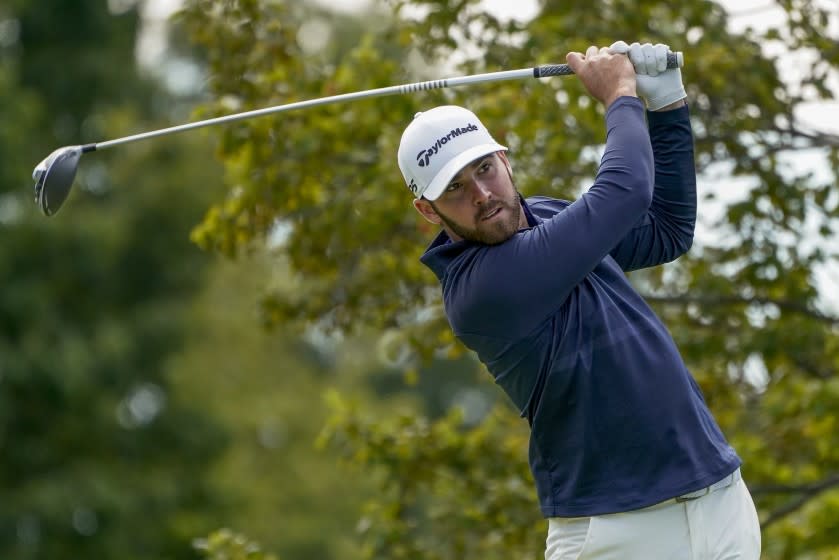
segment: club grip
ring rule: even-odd
[[[575,74],[568,64],[550,64],[538,66],[533,68],[534,77],[538,78],[558,76]],[[668,52],[667,57],[667,68],[669,69],[682,67],[684,65],[683,52]]]

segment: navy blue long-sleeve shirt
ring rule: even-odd
[[[491,246],[465,240],[454,242],[442,231],[421,259],[441,281],[446,314],[456,336],[477,355],[531,425],[530,463],[544,517],[573,517],[606,514],[642,508],[709,485],[735,470],[741,462],[722,434],[664,325],[630,284],[623,272],[671,261],[687,251],[692,242],[696,211],[696,195],[692,137],[687,108],[646,115],[638,98],[621,97],[606,112],[607,137],[605,150],[594,185],[573,203],[538,196],[521,202],[529,225],[501,244]]]

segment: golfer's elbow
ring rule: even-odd
[[[693,223],[678,227],[668,236],[670,240],[669,244],[671,248],[669,252],[670,257],[666,262],[671,262],[688,253],[692,246],[694,238],[694,232],[695,228]]]
[[[692,246],[694,238],[692,229],[689,234],[680,236],[677,240],[676,247],[676,258],[688,253]]]
[[[642,215],[648,211],[652,203],[653,197],[653,180],[651,175],[641,174],[631,178],[631,184],[627,186],[630,194],[628,198],[629,207],[626,209],[635,214]]]

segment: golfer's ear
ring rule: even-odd
[[[413,200],[413,204],[417,211],[428,221],[438,225],[441,223],[441,219],[431,205],[429,201],[421,198]]]

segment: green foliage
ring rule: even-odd
[[[333,415],[321,435],[320,443],[339,449],[350,464],[371,471],[377,476],[379,491],[376,499],[369,501],[359,522],[359,531],[365,539],[365,558],[414,559],[479,558],[492,559],[529,557],[544,546],[544,523],[533,504],[534,492],[527,464],[521,460],[527,449],[527,431],[508,409],[496,410],[476,426],[466,425],[460,408],[453,408],[448,415],[435,421],[417,414],[403,414],[387,420],[375,419],[361,413],[358,406],[333,393],[328,398]]]
[[[839,457],[836,424],[839,314],[825,300],[815,272],[838,258],[832,245],[839,203],[837,188],[838,137],[799,120],[799,109],[809,100],[836,100],[827,78],[838,66],[835,6],[808,0],[780,1],[789,21],[765,32],[731,33],[722,7],[707,0],[671,4],[622,0],[540,2],[538,16],[525,23],[503,22],[483,12],[476,1],[408,0],[390,3],[396,17],[371,12],[361,20],[324,14],[292,2],[235,1],[220,3],[193,0],[186,3],[179,19],[207,55],[214,99],[204,110],[210,115],[449,75],[561,62],[566,52],[619,39],[664,42],[685,53],[684,76],[692,106],[698,167],[716,192],[704,193],[700,210],[706,235],[676,264],[633,275],[633,280],[665,319],[723,428],[745,459],[744,473],[755,495],[763,522],[766,558],[827,558],[835,554]],[[200,245],[232,255],[263,245],[280,227],[288,232],[273,249],[290,264],[293,283],[267,294],[262,317],[268,326],[295,321],[330,332],[357,332],[363,328],[388,329],[425,357],[461,351],[444,322],[434,278],[416,260],[433,233],[413,214],[394,160],[400,133],[415,112],[445,101],[470,105],[510,149],[520,191],[573,198],[597,171],[593,148],[603,141],[602,113],[573,78],[497,85],[363,101],[241,123],[220,133],[219,153],[226,165],[229,194],[211,207],[192,236]],[[494,418],[495,432],[462,427],[453,416],[436,423],[409,416],[381,425],[361,420],[340,405],[326,437],[362,464],[378,466],[384,492],[370,503],[365,531],[368,557],[454,557],[540,553],[532,516],[500,517],[495,506],[524,507],[503,480],[527,487],[523,452],[506,454],[522,426]],[[814,60],[789,84],[774,49],[779,43],[811,54]],[[304,49],[296,31],[317,18],[326,23],[327,46],[314,52]],[[802,153],[822,155],[829,164],[819,174],[789,162]],[[469,449],[492,452],[493,461],[480,461]],[[480,495],[468,483],[473,478],[484,483]],[[475,498],[483,513],[470,517]],[[714,206],[721,210],[717,219],[707,217]]]
[[[24,560],[38,558],[191,558],[190,538],[212,528],[205,511],[217,506],[200,471],[225,445],[225,435],[197,404],[171,391],[165,364],[183,341],[184,302],[201,282],[209,257],[188,244],[188,231],[213,193],[206,187],[219,170],[206,162],[210,157],[185,140],[141,147],[115,155],[92,156],[82,164],[68,211],[47,221],[32,204],[31,170],[37,162],[60,144],[85,142],[156,124],[152,92],[164,100],[167,95],[136,74],[133,49],[138,22],[136,7],[119,14],[110,13],[105,2],[81,0],[61,3],[7,2],[0,9],[4,32],[0,47],[0,202],[0,389],[0,494],[0,557]]]
[[[203,560],[277,560],[276,556],[264,553],[258,544],[244,536],[227,529],[220,529],[212,533],[205,539],[196,539],[193,546],[202,553]]]
[[[202,469],[206,483],[222,503],[207,514],[217,526],[243,531],[283,558],[357,558],[353,527],[364,496],[370,495],[370,484],[362,480],[350,482],[335,469],[335,454],[317,451],[313,444],[329,413],[321,403],[324,387],[361,387],[371,360],[350,348],[322,350],[282,329],[272,333],[260,332],[253,315],[264,282],[284,282],[284,269],[261,254],[235,263],[219,261],[211,269],[207,284],[192,302],[188,332],[182,351],[169,364],[173,392],[188,396],[229,435],[229,443],[221,454]]]
[[[226,159],[231,183],[236,185],[225,202],[215,205],[192,235],[199,244],[231,254],[270,232],[278,221],[292,228],[283,250],[306,289],[272,294],[265,301],[264,316],[269,325],[300,317],[316,318],[323,329],[353,331],[353,326],[368,325],[405,326],[413,322],[413,305],[406,309],[405,301],[421,305],[432,302],[437,295],[427,287],[428,272],[416,261],[423,247],[419,241],[429,230],[420,231],[413,216],[405,212],[405,199],[388,148],[396,144],[401,130],[381,123],[400,123],[417,108],[410,99],[397,97],[284,114],[281,119],[252,120],[222,133],[221,155]],[[253,28],[263,30],[274,56],[262,62],[272,66],[254,94],[239,87],[241,75],[224,67],[227,56],[211,69],[218,104],[209,107],[210,115],[227,110],[220,102],[233,98],[237,107],[247,108],[387,85],[398,70],[398,55],[404,54],[386,20],[376,15],[371,21],[381,20],[381,32],[367,36],[352,47],[335,53],[337,60],[323,60],[328,54],[299,56],[295,37],[281,29],[297,30],[303,17],[277,3],[260,3],[249,16]],[[213,29],[213,38],[231,32],[225,25],[234,19],[209,13],[188,2],[182,20],[188,29]],[[337,20],[332,28],[360,29],[360,22]],[[395,289],[369,290],[377,284]],[[390,59],[382,60],[381,53],[392,53]],[[436,327],[445,323],[437,314]],[[284,82],[291,78],[294,88]]]

